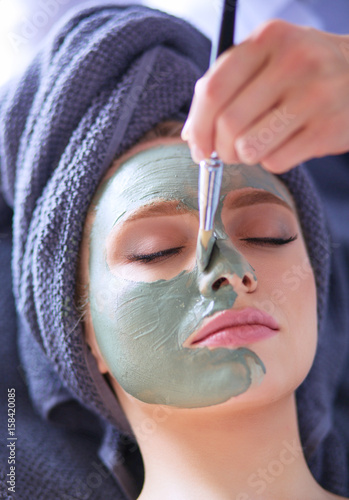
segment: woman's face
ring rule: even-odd
[[[225,166],[220,201],[217,211],[214,231],[216,242],[212,250],[208,267],[202,273],[195,262],[198,231],[198,167],[193,164],[187,145],[176,139],[163,139],[146,146],[139,152],[124,161],[101,186],[90,209],[93,216],[89,245],[89,299],[92,324],[87,325],[87,338],[98,360],[127,393],[146,403],[165,404],[183,408],[207,407],[225,402],[234,396],[276,399],[282,395],[294,391],[309,371],[316,350],[316,293],[314,279],[291,196],[281,181],[258,166]]]

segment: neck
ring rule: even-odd
[[[223,405],[218,409],[214,407],[203,410],[179,410],[168,407],[157,407],[157,413],[153,413],[150,426],[149,413],[145,415],[143,409],[137,419],[139,426],[134,426],[145,464],[145,483],[139,500],[176,499],[195,500],[199,498],[203,500],[214,498],[218,500],[228,499],[250,500],[259,499],[278,500],[288,494],[287,498],[292,499],[302,498],[319,500],[323,498],[328,498],[312,477],[304,458],[298,433],[295,399],[292,395],[267,407],[252,411],[233,412]],[[145,429],[147,421],[150,428]]]

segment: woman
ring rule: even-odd
[[[345,353],[339,348],[346,332],[330,335],[324,331],[328,275],[328,243],[319,205],[303,172],[297,169],[286,175],[283,182],[257,167],[227,166],[216,226],[217,241],[207,269],[199,276],[195,263],[197,224],[196,174],[188,150],[178,137],[137,144],[137,156],[132,146],[157,124],[170,119],[185,120],[195,82],[206,67],[208,51],[206,40],[188,25],[163,14],[137,8],[98,7],[79,12],[58,33],[42,59],[37,58],[17,88],[3,94],[1,110],[4,124],[2,147],[2,183],[7,202],[14,207],[14,290],[19,318],[19,349],[33,401],[41,414],[81,433],[57,435],[52,425],[39,431],[50,438],[36,456],[26,436],[34,418],[19,420],[18,427],[23,448],[31,450],[32,476],[22,476],[22,497],[49,498],[66,495],[95,498],[138,498],[144,480],[136,441],[143,455],[146,477],[141,498],[232,498],[285,497],[334,498],[313,480],[300,448],[300,441],[314,477],[333,493],[346,494],[345,446],[341,446],[331,415],[333,402],[329,394],[335,392]],[[252,329],[256,343],[212,346],[199,336],[228,310],[245,315],[228,320],[261,325],[259,333]],[[154,240],[154,211],[145,223],[137,214],[151,203],[160,219],[166,240]],[[85,219],[92,199],[105,173],[112,181],[101,185],[93,201],[98,210]],[[75,304],[76,296],[88,298],[85,322]],[[319,346],[312,366],[316,343],[316,298],[319,324]],[[297,419],[293,392],[313,366],[297,394]],[[110,165],[126,151],[130,156],[109,169]],[[162,336],[169,323],[177,337]],[[131,336],[137,327],[142,347]],[[105,337],[104,323],[116,335]],[[300,328],[305,335],[301,339],[293,333]],[[57,459],[53,449],[60,444],[60,455]],[[51,466],[45,469],[41,454]],[[98,453],[105,467],[96,462]],[[332,369],[324,370],[324,359]],[[258,227],[252,226],[258,213]]]
[[[281,181],[258,166],[227,165],[215,227],[216,240],[207,269],[201,273],[196,265],[196,243],[198,231],[197,176],[188,147],[177,138],[164,137],[137,145],[113,165],[89,210],[87,229],[81,248],[81,272],[84,286],[88,289],[89,303],[85,332],[101,372],[107,376],[135,433],[145,465],[145,484],[139,499],[174,498],[253,498],[263,495],[270,498],[299,498],[340,498],[323,491],[310,474],[304,458],[298,430],[294,392],[306,376],[313,362],[317,343],[316,286],[293,199]],[[299,267],[303,275],[297,287],[291,277]]]

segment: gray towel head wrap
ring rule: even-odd
[[[62,25],[43,52],[38,55],[17,85],[4,90],[0,96],[0,141],[2,190],[7,201],[14,209],[14,244],[13,259],[14,291],[20,323],[20,350],[33,401],[44,416],[50,415],[55,407],[74,398],[122,432],[130,433],[129,426],[103,377],[99,373],[95,362],[84,340],[81,319],[74,302],[78,253],[87,209],[98,184],[114,158],[131,146],[157,123],[172,118],[184,118],[189,109],[195,83],[208,66],[209,42],[189,24],[160,12],[140,7],[119,7],[105,5],[83,9]],[[282,176],[295,200],[316,279],[320,333],[318,352],[312,370],[297,393],[300,428],[306,454],[310,457],[329,430],[330,401],[323,394],[330,390],[332,382],[322,364],[328,353],[325,334],[321,330],[326,305],[329,274],[329,243],[320,204],[313,187],[304,169],[299,167]]]

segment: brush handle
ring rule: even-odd
[[[200,162],[199,179],[199,199],[200,231],[212,232],[213,230],[215,215],[219,200],[223,171],[223,164],[214,151],[209,158]],[[225,0],[222,11],[222,15],[218,39],[216,43],[212,43],[210,66],[217,59],[220,54],[233,45],[235,26],[237,0]]]
[[[213,229],[215,214],[218,206],[222,181],[223,169],[223,163],[214,152],[210,159],[206,159],[200,162],[199,171],[199,207],[200,229],[207,231],[212,231]]]
[[[212,47],[210,57],[210,65],[212,65],[217,58],[227,49],[233,45],[234,45],[235,23],[237,6],[237,0],[225,0],[222,9],[222,14],[220,28],[218,38],[215,43],[212,43]]]

